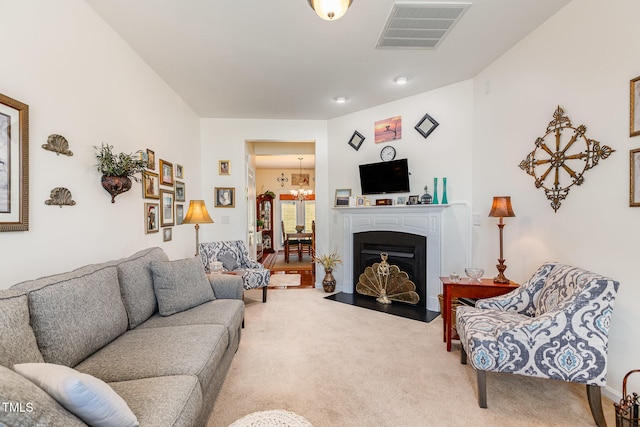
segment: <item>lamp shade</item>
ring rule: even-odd
[[[325,20],[336,20],[342,17],[350,6],[353,0],[308,0],[309,4],[316,12],[319,17]]]
[[[183,220],[183,223],[192,224],[190,223],[197,224],[212,223],[214,222],[208,213],[204,200],[191,200],[189,206],[188,210]]]
[[[515,217],[515,215],[512,208],[510,196],[498,196],[493,198],[491,210],[488,216],[491,217]]]

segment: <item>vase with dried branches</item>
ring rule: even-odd
[[[328,254],[314,254],[313,258],[313,262],[322,265],[325,271],[325,276],[323,280],[323,287],[326,292],[334,292],[336,284],[336,280],[332,274],[333,269],[342,262],[340,255],[337,250],[336,250]]]

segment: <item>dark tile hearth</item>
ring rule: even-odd
[[[351,294],[340,292],[330,295],[324,298],[331,300],[348,304],[394,315],[428,323],[441,314],[435,311],[431,311],[424,308],[397,302],[390,304],[381,304],[376,302],[375,298],[355,293]]]

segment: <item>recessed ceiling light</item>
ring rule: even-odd
[[[402,76],[395,78],[395,83],[398,85],[404,85],[408,83],[408,77]]]
[[[341,104],[346,102],[346,97],[339,97],[335,98],[335,100],[336,102]]]

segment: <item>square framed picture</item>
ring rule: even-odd
[[[357,207],[361,207],[365,206],[365,197],[363,196],[356,196],[356,205]]]
[[[401,139],[402,133],[402,121],[401,116],[395,116],[393,117],[375,122],[374,130],[375,140],[375,144]]]
[[[402,196],[397,198],[396,203],[398,205],[404,205],[408,202],[407,201],[406,197]]]
[[[215,207],[227,208],[231,208],[235,207],[235,188],[221,187],[214,187],[214,193]]]
[[[145,215],[145,234],[155,233],[159,231],[159,203],[144,203]]]
[[[352,146],[357,152],[365,139],[365,137],[356,130],[351,137],[351,138],[348,143],[351,147]]]
[[[153,199],[159,199],[160,195],[159,190],[159,179],[158,174],[151,172],[143,172],[142,177],[143,197]]]
[[[334,206],[349,206],[349,199],[351,195],[351,189],[336,189],[335,196],[335,201]]]
[[[146,150],[147,154],[147,169],[151,170],[155,170],[156,166],[155,157],[155,152],[149,149]]]
[[[184,182],[175,180],[175,196],[176,202],[185,202],[185,193],[186,191]]]
[[[640,148],[630,150],[630,207],[636,207],[640,206]]]
[[[417,205],[418,203],[418,195],[412,195],[410,196],[409,196],[407,204],[410,205]]]
[[[174,191],[170,190],[160,189],[160,196],[161,208],[160,225],[161,227],[172,226],[174,225],[174,210],[175,196]]]
[[[184,168],[182,165],[178,164],[176,164],[175,167],[175,175],[176,179],[183,179],[184,177]]]
[[[172,228],[163,228],[163,240],[164,242],[171,241],[172,239]]]
[[[230,175],[230,160],[219,160],[219,175]]]
[[[160,184],[164,185],[173,186],[174,182],[174,175],[173,164],[164,160],[160,159],[159,163],[160,167]]]
[[[636,136],[640,135],[640,75],[630,81],[630,136]]]

